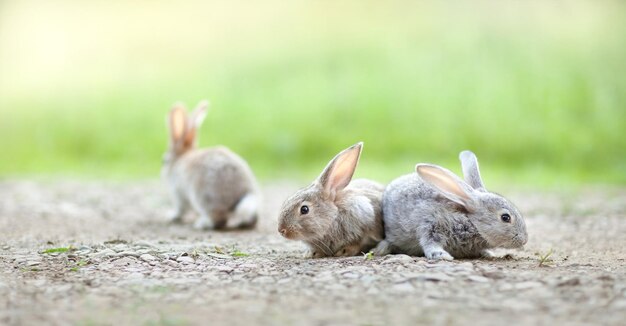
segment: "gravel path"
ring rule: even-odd
[[[170,205],[159,182],[124,183],[1,181],[0,189],[0,324],[17,325],[41,324],[148,325],[172,324],[277,325],[486,324],[623,324],[626,319],[626,188],[592,188],[566,192],[539,193],[519,191],[508,195],[526,215],[530,238],[525,250],[496,252],[498,259],[430,262],[423,258],[404,256],[303,259],[304,246],[299,243],[282,239],[277,233],[275,220],[280,204],[298,186],[288,182],[274,182],[264,185],[266,205],[258,230],[235,232],[202,232],[193,230],[190,224],[172,226],[164,223]],[[546,254],[552,249],[553,253],[541,267],[538,253]]]

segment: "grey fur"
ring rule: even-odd
[[[501,196],[487,191],[480,177],[477,161],[473,153],[464,150],[460,156],[465,176],[477,189],[471,186],[446,169],[434,165],[418,164],[415,169],[419,172],[400,177],[389,184],[383,195],[383,210],[385,230],[385,238],[374,250],[374,254],[402,253],[412,255],[424,255],[430,259],[476,258],[487,254],[485,250],[498,247],[514,248],[523,246],[527,240],[526,226],[523,217],[513,204]],[[500,219],[503,212],[511,215],[511,223],[505,223]],[[425,172],[433,171],[434,177]],[[458,189],[457,194],[449,189]]]
[[[310,249],[309,255],[313,257],[344,256],[352,256],[371,250],[383,237],[383,233],[381,201],[384,186],[371,180],[361,179],[350,181],[357,164],[363,144],[359,143],[340,153],[331,161],[318,178],[310,185],[298,191],[283,203],[279,219],[279,233],[289,239],[300,240],[306,243]],[[356,156],[356,159],[349,160],[342,174],[343,178],[333,186],[328,183],[337,178],[336,164],[347,155]],[[303,204],[309,207],[309,213],[304,215],[299,212]]]
[[[193,226],[199,229],[242,228],[249,228],[255,226],[258,216],[258,204],[260,199],[255,178],[248,164],[239,156],[224,146],[218,146],[210,148],[197,149],[197,137],[196,132],[206,113],[206,103],[202,102],[198,108],[188,116],[180,103],[174,107],[169,115],[170,133],[170,146],[164,157],[162,172],[162,177],[168,186],[175,205],[174,212],[170,218],[171,222],[180,222],[186,211],[191,208],[200,215]],[[174,114],[177,118],[184,117],[183,130],[179,133],[174,122]]]
[[[481,178],[479,168],[478,161],[474,153],[467,150],[463,151],[459,154],[459,158],[461,162],[463,173],[466,183],[470,185],[473,188],[480,191],[486,191],[486,190]]]

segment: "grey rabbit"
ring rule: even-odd
[[[184,214],[189,208],[193,208],[200,216],[193,225],[198,229],[222,229],[253,228],[257,221],[260,201],[258,187],[254,175],[245,160],[224,146],[219,146],[207,148],[197,148],[197,130],[202,123],[206,115],[208,103],[204,101],[188,116],[183,104],[175,104],[168,116],[168,123],[170,134],[170,142],[168,151],[164,155],[162,170],[162,176],[170,191],[175,205],[175,210],[170,218],[170,222],[180,222]]]
[[[516,207],[509,201],[500,195],[487,191],[482,181],[476,156],[470,151],[464,151],[459,154],[465,181],[450,171],[440,166],[429,164],[417,164],[415,173],[400,177],[390,183],[383,194],[383,211],[385,231],[385,237],[372,252],[377,255],[400,253],[419,256],[423,255],[430,259],[478,258],[491,255],[485,250],[493,248],[521,248],[527,241],[527,233],[524,219]]]
[[[308,244],[310,250],[306,256],[315,258],[333,256],[353,256],[371,250],[383,237],[383,229],[381,211],[381,202],[384,186],[374,181],[363,179],[351,181],[354,172],[358,163],[363,144],[359,142],[341,152],[331,160],[318,178],[310,185],[298,191],[284,202],[280,211],[278,231],[285,239],[300,240]]]

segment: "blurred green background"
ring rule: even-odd
[[[181,100],[192,106],[205,97],[211,101],[211,111],[201,131],[200,145],[225,144],[244,156],[262,179],[287,178],[311,180],[334,154],[359,140],[366,143],[357,175],[386,180],[411,171],[416,162],[434,162],[459,172],[458,151],[471,148],[478,156],[487,183],[558,186],[592,183],[626,184],[626,3],[619,1],[496,1],[492,2],[336,1],[184,1],[0,1],[0,176],[7,178],[47,176],[136,179],[157,177],[166,142],[165,115],[174,101]]]

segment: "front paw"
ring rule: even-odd
[[[480,258],[481,258],[489,260],[495,260],[497,258],[494,254],[489,251],[485,250],[484,250],[480,252]]]
[[[313,249],[309,249],[304,253],[303,258],[307,259],[314,258],[312,259],[318,258],[322,258],[327,256],[320,251],[318,251]]]
[[[345,257],[354,256],[360,253],[360,246],[358,245],[350,245],[352,246],[347,246],[341,249],[334,254],[335,257]]]
[[[430,260],[446,260],[450,261],[455,259],[452,256],[444,250],[433,250],[435,251],[427,252],[426,254],[426,258]]]
[[[214,224],[212,220],[210,218],[206,217],[199,217],[194,223],[194,228],[198,230],[210,230],[214,228]]]
[[[382,241],[378,243],[376,247],[369,251],[375,256],[383,256],[387,255],[391,253],[391,246],[389,242],[385,240],[382,240]]]

